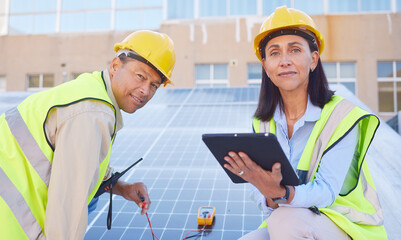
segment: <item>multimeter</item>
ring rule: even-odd
[[[200,206],[198,210],[197,221],[199,225],[211,225],[213,221],[215,214],[216,208],[212,206]]]

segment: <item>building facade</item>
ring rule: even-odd
[[[253,51],[253,39],[266,17],[278,6],[284,5],[297,8],[310,14],[325,37],[326,45],[321,57],[329,82],[343,84],[376,113],[386,120],[401,110],[401,49],[399,45],[401,38],[401,0],[290,0],[286,1],[262,0],[112,0],[105,1],[89,0],[2,0],[0,7],[0,91],[39,91],[71,80],[81,73],[104,69],[109,65],[114,55],[112,46],[131,32],[140,29],[152,29],[166,33],[174,40],[177,56],[176,65],[172,77],[175,88],[208,87],[234,87],[260,84],[261,66]]]

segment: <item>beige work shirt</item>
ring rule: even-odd
[[[57,108],[50,113],[45,125],[46,134],[51,144],[55,150],[53,160],[50,180],[48,190],[48,199],[45,218],[45,225],[44,229],[47,239],[55,239],[59,240],[68,239],[83,239],[87,228],[88,208],[88,197],[96,185],[100,172],[99,166],[100,162],[104,160],[108,152],[114,128],[115,117],[113,111],[110,106],[102,102],[98,101],[85,100],[65,107]],[[110,77],[108,71],[104,69],[103,76],[107,88],[107,92],[116,110],[117,122],[116,131],[120,130],[123,126],[122,116],[111,89]],[[112,169],[109,167],[106,173],[105,179],[111,175]]]

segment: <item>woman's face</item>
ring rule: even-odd
[[[307,40],[302,37],[295,35],[283,35],[274,38],[268,42],[265,48],[265,57],[262,61],[262,64],[268,76],[279,89],[282,94],[287,93],[298,93],[301,91],[307,91],[310,70],[315,69],[318,63],[319,55],[317,51],[311,52]]]

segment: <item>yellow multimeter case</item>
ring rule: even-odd
[[[214,222],[213,221],[215,214],[216,208],[212,206],[201,206],[200,208],[199,206],[198,212],[197,221],[199,225],[210,225]]]

